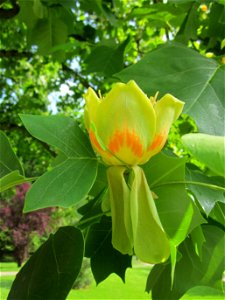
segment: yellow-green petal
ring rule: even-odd
[[[109,93],[101,102],[97,109],[94,123],[99,139],[106,147],[111,155],[111,159],[108,157],[102,156],[106,163],[113,165],[119,165],[123,164],[128,165],[134,165],[140,163],[149,145],[155,136],[156,122],[156,116],[151,102],[134,81],[131,81],[126,84],[120,83],[115,84],[111,91]]]
[[[169,94],[167,94],[161,98],[154,106],[154,108],[156,115],[156,129],[155,136],[148,149],[149,152],[147,156],[147,160],[152,156],[161,151],[167,139],[170,128],[173,122],[177,120],[181,113],[183,109],[184,103],[173,96]]]
[[[90,128],[91,122],[95,123],[96,117],[96,113],[98,109],[98,105],[100,104],[100,100],[92,88],[88,88],[88,90],[84,97],[86,104],[84,112],[84,115],[85,125],[88,131]]]
[[[169,241],[165,232],[161,224],[155,204],[150,190],[143,171],[140,167],[136,166],[132,168],[133,172],[133,178],[131,179],[130,202],[131,215],[133,234],[134,246],[134,250],[137,256],[143,261],[153,264],[164,262],[168,258],[170,254],[170,246]]]

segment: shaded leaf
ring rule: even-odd
[[[196,172],[187,169],[186,174],[187,181],[191,181],[195,184],[188,184],[188,186],[195,196],[197,200],[200,204],[207,216],[208,216],[211,211],[215,205],[218,201],[225,203],[225,194],[224,196],[225,189],[225,187],[223,192],[223,187],[224,181],[219,179],[223,179],[222,178],[214,177],[208,177],[203,174]],[[217,187],[221,189],[217,189],[212,187]],[[201,183],[205,185],[200,185]],[[199,181],[199,185],[197,184]]]
[[[215,135],[225,135],[224,118],[224,99],[225,87],[224,83],[225,65],[220,65],[212,59],[209,59],[190,49],[180,44],[174,43],[168,43],[148,53],[137,63],[129,67],[114,75],[116,77],[125,82],[132,79],[136,81],[139,86],[149,95],[154,95],[158,90],[161,96],[167,93],[171,93],[176,97],[185,102],[184,112],[192,116],[196,122],[200,132],[204,132]]]
[[[106,171],[106,167],[102,164],[98,164],[98,169],[97,176],[95,182],[90,191],[90,195],[95,197],[96,196],[104,189],[108,186],[107,179]]]
[[[73,227],[69,226],[60,228],[55,234],[50,236],[48,240],[33,254],[17,275],[14,281],[7,300],[22,300],[26,299],[31,300],[47,299],[64,300],[69,292],[75,280],[79,273],[81,266],[83,257],[84,245],[83,237],[80,231]]]
[[[86,243],[85,246],[86,256],[91,258],[91,266],[93,274],[97,284],[106,279],[111,273],[116,273],[125,282],[125,272],[128,267],[131,267],[131,256],[122,254],[118,251],[114,249],[111,242],[112,236],[112,228],[111,219],[107,217],[103,217],[100,223],[92,225],[88,231],[87,235],[85,239]]]
[[[193,287],[198,285],[214,287],[222,291],[222,276],[224,269],[224,232],[217,227],[207,225],[203,227],[203,231],[206,241],[202,247],[202,259],[196,254],[192,242],[189,238],[180,245],[179,250],[182,254],[182,258],[177,263],[175,271],[174,283],[171,290],[170,265],[168,264],[158,265],[154,266],[148,277],[146,288],[147,291],[152,290],[152,299],[165,300],[171,299],[175,300],[180,298],[186,291]]]
[[[112,47],[105,45],[97,46],[91,53],[87,58],[85,62],[87,65],[87,72],[100,72],[104,74],[106,76],[110,76],[117,72],[119,72],[122,68],[123,70],[123,60],[124,52],[128,42],[130,41],[127,38],[124,42],[117,46]]]
[[[198,38],[197,33],[198,27],[199,29],[199,24],[198,7],[199,5],[195,2],[193,2],[189,10],[188,11],[186,16],[183,22],[180,27],[180,29],[177,34],[176,37],[176,41],[181,42],[187,44],[189,40],[195,40]]]
[[[77,225],[78,228],[83,229],[84,229],[93,224],[97,222],[98,223],[103,215],[103,213],[101,207],[102,203],[102,199],[104,196],[106,192],[105,188],[104,190],[101,191],[99,195],[97,195],[94,199],[90,200],[84,205],[77,210],[78,212],[79,213],[83,215],[83,216],[79,221]]]
[[[223,203],[217,202],[214,207],[210,213],[210,218],[212,218],[215,222],[216,220],[216,224],[221,227],[221,228],[225,230],[225,203]]]
[[[191,237],[195,250],[196,254],[200,257],[201,260],[202,258],[202,247],[205,241],[205,238],[203,233],[202,228],[203,227],[199,226],[195,228],[191,233]]]
[[[87,159],[76,158],[72,159],[68,159],[50,171],[41,176],[32,186],[32,188],[27,192],[24,210],[26,212],[52,206],[57,206],[68,207],[73,205],[85,198],[87,194],[91,188],[94,182],[96,176],[97,168],[97,161],[93,159]]]
[[[0,130],[0,178],[12,172],[13,171],[18,170],[18,174],[24,175],[24,172],[22,167],[18,159],[13,150],[7,137],[2,130],[1,132]]]
[[[61,20],[54,16],[54,15],[50,10],[49,18],[41,19],[38,20],[32,30],[30,40],[30,44],[34,44],[38,45],[38,52],[43,55],[50,54],[49,50],[54,46],[62,44],[66,42],[67,36],[68,33],[66,24]],[[60,53],[62,57],[61,56],[62,60],[64,57],[64,53]]]

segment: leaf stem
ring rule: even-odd
[[[82,225],[98,218],[105,215],[111,211],[109,210],[110,211],[106,211],[98,214],[92,217],[86,219],[82,221],[78,221],[77,225],[78,227]]]
[[[223,188],[223,187],[212,184],[205,183],[201,182],[193,181],[169,181],[169,182],[158,184],[151,186],[151,188],[155,188],[166,185],[181,184],[188,184],[201,186],[212,189],[221,191],[225,192],[225,188]]]

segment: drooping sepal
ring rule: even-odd
[[[164,262],[168,258],[170,254],[170,248],[169,241],[160,221],[153,197],[143,171],[140,167],[136,166],[131,169],[133,173],[130,188],[130,201],[131,215],[133,234],[134,246],[134,250],[137,256],[143,261],[153,264]]]
[[[121,166],[113,166],[108,169],[107,172],[109,187],[109,192],[112,222],[112,243],[114,248],[125,254],[132,254],[134,249],[135,254],[143,261],[153,264],[163,262],[170,256],[170,248],[169,241],[160,221],[153,197],[146,180],[144,172],[140,167],[136,166],[129,168]]]
[[[133,253],[133,239],[131,222],[130,215],[130,198],[129,200],[130,193],[124,177],[124,175],[127,169],[126,167],[118,166],[113,166],[107,169],[107,175],[109,187],[109,194],[111,211],[112,221],[112,241],[113,247],[119,251],[123,254],[127,254],[132,255]]]

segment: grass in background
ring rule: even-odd
[[[150,295],[144,292],[146,280],[149,273],[150,267],[141,265],[138,263],[134,263],[134,267],[132,269],[128,269],[126,273],[126,284],[124,284],[120,278],[116,274],[111,274],[105,281],[101,283],[96,287],[94,280],[93,280],[91,285],[85,289],[75,290],[71,290],[66,300],[70,300],[85,299],[87,300],[92,299],[118,299],[122,300],[128,299],[132,300],[151,299]],[[202,287],[195,287],[182,297],[182,300],[224,300],[224,296],[220,295],[216,290],[210,288]],[[15,276],[7,275],[9,276],[0,277],[0,300],[6,300],[11,286]],[[0,268],[1,272],[9,272],[18,271],[17,265],[14,263],[0,263]]]

